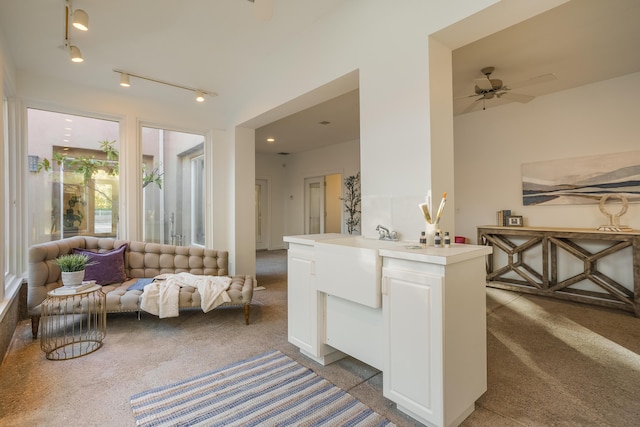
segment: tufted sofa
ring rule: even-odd
[[[123,282],[104,285],[102,289],[106,296],[106,313],[127,312],[140,312],[140,305],[142,290],[127,290],[140,278],[152,278],[160,274],[185,272],[198,275],[212,275],[219,276],[228,275],[228,252],[188,246],[180,246],[85,236],[79,236],[38,244],[28,248],[28,312],[31,317],[33,338],[37,337],[42,303],[46,298],[49,291],[62,286],[60,270],[54,261],[58,256],[72,252],[76,247],[98,253],[107,253],[124,245],[128,245],[124,253],[124,271],[127,278]],[[255,279],[248,275],[235,275],[227,292],[231,300],[220,306],[244,306],[245,323],[249,325],[249,309],[252,299]],[[200,296],[197,289],[189,286],[180,288],[179,301],[179,309],[200,308]]]

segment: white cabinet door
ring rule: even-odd
[[[382,282],[385,349],[387,353],[384,362],[383,377],[383,390],[384,396],[395,402],[398,408],[420,420],[437,425],[443,425],[444,410],[443,397],[443,304],[442,293],[443,277],[431,274],[384,267]]]
[[[312,246],[310,250],[298,249],[289,249],[288,254],[288,338],[290,343],[311,354],[317,355],[318,350],[317,327],[316,323],[317,315],[317,291],[314,283],[315,267]]]

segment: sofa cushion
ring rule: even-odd
[[[73,248],[73,253],[78,253],[83,254],[89,257],[90,261],[94,263],[86,268],[84,281],[95,280],[98,285],[105,285],[115,283],[120,283],[126,281],[127,277],[125,272],[124,257],[128,245],[125,244],[120,247],[107,252],[98,252],[77,248]]]

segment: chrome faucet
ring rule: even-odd
[[[379,240],[398,240],[396,231],[391,231],[387,228],[381,225],[378,225],[375,230],[379,232]]]

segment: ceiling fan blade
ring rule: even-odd
[[[477,78],[473,80],[474,82],[480,89],[485,90],[492,90],[493,88],[491,81],[487,78],[483,78]]]
[[[462,114],[470,112],[478,105],[479,105],[479,101],[480,101],[484,98],[480,98],[476,100],[475,100],[462,111]]]
[[[462,99],[472,98],[474,97],[483,96],[478,94],[474,94],[472,95],[466,95],[454,98],[454,102],[455,101]]]
[[[508,85],[509,89],[515,89],[527,86],[544,83],[547,82],[557,80],[557,76],[553,73],[549,73],[534,77],[529,79],[512,85]]]
[[[504,98],[508,100],[522,103],[526,103],[529,102],[535,98],[536,97],[528,95],[509,92],[503,92],[497,94],[498,98]]]
[[[274,6],[275,0],[253,0],[254,4],[254,17],[259,21],[268,21],[273,17]]]

